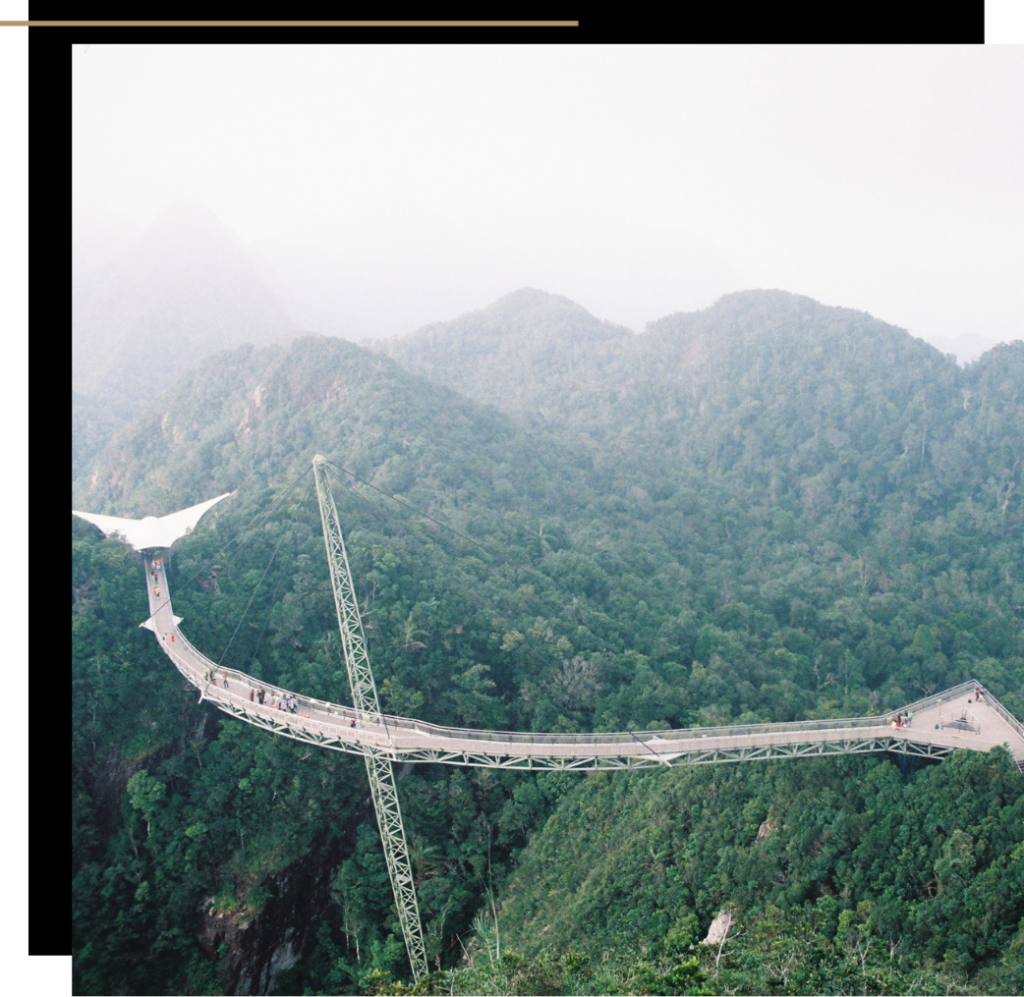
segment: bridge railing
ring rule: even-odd
[[[959,685],[920,700],[904,709],[913,712],[922,711],[934,706],[941,707],[944,703],[958,699],[976,689],[985,689],[982,684],[973,679],[969,679]],[[983,692],[985,704],[996,713],[1024,740],[1024,725],[997,700],[992,697],[987,692]]]
[[[675,740],[681,747],[709,738],[764,734],[806,734],[809,740],[827,730],[861,730],[888,727],[897,715],[897,709],[876,717],[774,724],[752,724],[653,731],[615,732],[602,734],[522,733],[446,727],[384,714],[361,713],[351,707],[291,692],[283,688],[258,681],[238,669],[218,667],[175,631],[188,656],[182,656],[165,643],[168,653],[192,683],[204,689],[206,697],[274,724],[295,728],[333,740],[352,742],[353,749],[360,743],[386,747],[393,743],[393,735],[400,732],[418,734],[437,739],[516,745],[605,745],[639,743],[651,747],[657,741],[660,747]],[[917,701],[900,711],[916,712],[961,697],[979,685],[971,681]],[[296,713],[249,699],[249,691],[263,689],[267,697],[294,696],[297,704]],[[989,698],[987,704],[1024,737],[1024,727],[1000,702]],[[210,669],[214,669],[221,683],[227,674],[229,688],[205,683]],[[358,734],[348,736],[354,721]]]
[[[435,737],[444,737],[461,740],[480,740],[529,744],[608,744],[638,742],[642,743],[695,741],[701,739],[762,733],[807,732],[835,729],[864,728],[886,726],[887,717],[875,717],[840,720],[806,721],[787,723],[771,723],[692,728],[595,733],[528,732],[522,733],[443,727],[423,722],[388,717],[388,722],[397,728]]]
[[[990,700],[986,694],[987,705],[992,709],[1024,740],[1024,725],[997,700]]]
[[[366,729],[366,723],[376,720],[351,708],[291,692],[281,687],[260,681],[248,674],[235,669],[219,666],[197,650],[176,626],[170,626],[166,636],[158,635],[164,649],[180,672],[208,699],[260,717],[270,722],[299,728],[333,739],[352,729],[352,720],[360,731],[357,740],[385,746],[389,743],[388,734]],[[267,699],[281,701],[287,696],[293,696],[297,704],[296,713],[248,698],[251,690],[255,695],[262,688]],[[382,718],[382,724],[393,726],[391,717]],[[225,676],[229,679],[227,688],[221,684]],[[325,715],[330,719],[320,720],[315,714]],[[171,633],[176,637],[174,643],[168,639]],[[208,680],[212,674],[217,681]]]
[[[276,723],[297,727],[326,737],[348,739],[344,735],[355,725],[360,733],[353,740],[387,746],[398,732],[454,741],[474,741],[515,745],[570,745],[649,744],[655,741],[692,741],[719,736],[732,736],[757,733],[808,732],[855,727],[876,727],[886,724],[886,717],[872,717],[853,720],[807,721],[784,724],[762,724],[652,731],[593,733],[522,733],[446,727],[408,718],[360,713],[353,708],[295,693],[278,686],[260,681],[239,670],[218,666],[199,652],[177,628],[173,628],[175,643],[163,641],[164,650],[187,679],[203,692],[204,697]],[[287,695],[296,698],[296,713],[248,698],[250,691],[255,693],[262,688],[267,699],[283,700]],[[215,683],[207,680],[211,673],[217,677]],[[222,685],[225,675],[229,681],[226,688]]]
[[[162,644],[178,668],[206,697],[277,723],[284,723],[329,737],[349,740],[343,735],[355,725],[361,733],[352,739],[386,746],[398,732],[438,739],[528,745],[591,745],[690,743],[710,738],[773,734],[815,734],[830,730],[854,730],[889,726],[900,711],[916,713],[961,697],[979,685],[974,679],[917,701],[900,710],[867,717],[689,728],[599,733],[514,732],[445,727],[418,720],[383,714],[367,714],[345,706],[296,693],[262,681],[236,669],[220,667],[196,649],[173,623],[168,631],[176,635],[174,645],[164,638]],[[261,687],[269,698],[295,697],[296,713],[248,699],[250,690],[255,694]],[[987,703],[1024,738],[1024,726],[994,699]],[[211,672],[230,681],[228,689],[207,680]],[[380,732],[367,728],[381,726]]]
[[[303,695],[259,680],[239,670],[218,666],[199,652],[178,629],[173,628],[180,651],[165,641],[164,647],[182,672],[209,698],[277,722],[285,722],[333,737],[351,728],[353,719],[360,730],[359,740],[387,745],[391,734],[401,732],[451,740],[530,745],[544,744],[565,745],[649,743],[670,741],[689,742],[708,738],[767,733],[808,733],[842,729],[875,728],[888,725],[896,714],[848,719],[799,721],[788,723],[770,723],[649,731],[593,733],[527,732],[523,733],[440,726],[423,721],[384,714],[376,715],[361,713],[353,708]],[[295,714],[249,699],[249,692],[261,689],[270,699],[294,696],[297,706]],[[209,683],[206,676],[214,672],[220,684],[227,675],[229,685]],[[366,724],[384,727],[380,733],[368,730]]]
[[[230,706],[237,710],[261,717],[270,722],[303,729],[333,739],[346,729],[350,729],[350,721],[355,718],[355,711],[334,704],[322,703],[324,709],[316,711],[334,715],[336,720],[320,720],[311,714],[315,702],[277,687],[254,681],[251,676],[233,669],[217,668],[197,651],[176,631],[175,645],[164,643],[164,649],[179,670],[191,683],[203,692],[204,697],[216,703]],[[287,695],[296,695],[298,706],[296,713],[250,699],[248,692],[263,689],[269,697],[281,700]],[[387,736],[364,728],[360,732],[359,741],[385,745],[389,742]],[[224,674],[228,677],[228,687],[207,681],[211,666],[217,672],[218,681],[223,682]],[[183,645],[179,650],[176,646],[179,642]]]
[[[926,710],[937,705],[941,707],[943,703],[957,699],[979,687],[980,683],[970,678],[956,686],[928,696],[912,703],[896,712],[908,712],[915,713]]]

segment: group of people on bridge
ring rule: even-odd
[[[272,692],[268,693],[262,686],[258,688],[250,686],[248,699],[252,702],[257,702],[261,705],[268,705],[272,708],[297,714],[299,705],[297,697],[291,693],[280,695]],[[217,672],[211,669],[204,676],[207,683],[217,686],[218,681]],[[224,689],[230,689],[228,677],[228,673],[224,671],[221,680]]]
[[[284,696],[278,696],[275,694],[271,694],[270,699],[270,706],[275,709],[280,709],[293,713],[297,713],[298,707],[298,701],[296,695],[287,692]],[[249,697],[250,701],[258,701],[260,705],[264,705],[267,694],[265,688],[261,687],[258,689],[250,688]]]

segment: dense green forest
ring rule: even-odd
[[[666,317],[635,338],[557,297],[521,290],[486,310],[370,351],[333,338],[221,354],[188,373],[94,457],[98,429],[75,425],[73,507],[132,516],[160,514],[237,489],[174,548],[168,578],[186,634],[210,657],[301,692],[348,701],[323,546],[307,468],[317,450],[350,469],[334,486],[384,709],[440,723],[525,730],[621,730],[858,715],[890,709],[972,676],[1024,717],[1024,501],[1024,342],[996,348],[966,369],[902,331],[859,313],[772,291],[731,295],[702,313]],[[610,776],[405,766],[397,773],[433,974],[418,990],[472,993],[1021,992],[1024,988],[1024,780],[1010,758],[997,751],[904,771],[887,758],[837,759]],[[147,615],[140,556],[73,519],[73,911],[75,991],[85,993],[358,993],[411,987],[361,760],[276,738],[229,719],[197,699],[139,623]],[[720,950],[696,944],[724,908],[739,926]],[[466,536],[443,529],[380,494],[394,495]]]

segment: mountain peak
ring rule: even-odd
[[[114,390],[135,397],[154,369],[159,369],[165,383],[208,354],[247,342],[262,345],[286,339],[292,324],[247,257],[240,240],[209,208],[194,202],[181,202],[166,208],[134,246],[106,264],[87,273],[76,284],[73,299],[72,332],[73,380],[77,390],[89,393]]]
[[[627,338],[633,336],[630,330],[596,318],[583,307],[568,298],[531,287],[524,287],[503,296],[482,309],[465,313],[452,321],[429,324],[409,336],[390,341],[388,349],[393,354],[406,352],[405,346],[427,341],[439,346],[442,341],[468,348],[484,343],[509,345],[516,341],[545,342],[563,341],[572,342]]]

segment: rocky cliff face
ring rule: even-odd
[[[212,958],[222,956],[229,968],[228,994],[259,995],[273,993],[279,975],[294,966],[314,945],[318,926],[331,902],[331,886],[339,865],[354,849],[357,829],[362,822],[375,820],[369,798],[341,834],[319,837],[305,856],[263,884],[271,895],[255,912],[244,903],[235,912],[221,912],[211,903],[202,914],[199,935],[201,948]]]

